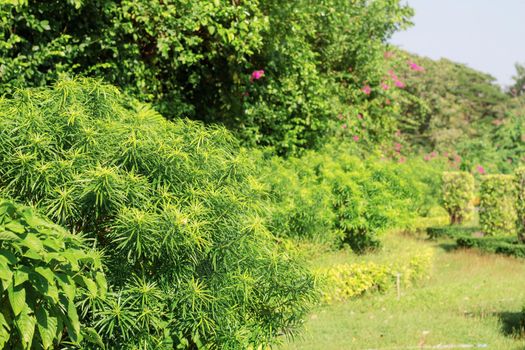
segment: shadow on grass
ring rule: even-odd
[[[521,312],[498,312],[493,315],[498,317],[501,323],[501,330],[504,335],[515,338],[525,338],[525,314]]]
[[[451,242],[448,242],[444,243],[439,243],[438,246],[440,248],[447,252],[452,252],[458,250],[458,247],[456,243]]]

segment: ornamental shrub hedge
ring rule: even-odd
[[[92,307],[96,302],[105,298],[107,290],[107,284],[102,268],[101,253],[87,247],[86,242],[80,236],[72,234],[35,214],[31,208],[24,207],[7,200],[0,199],[0,277],[2,288],[0,295],[0,343],[1,349],[54,349],[62,340],[79,344],[83,339],[102,345],[99,335],[91,328],[83,327],[80,318],[93,319]],[[78,308],[79,302],[83,307]]]
[[[97,246],[105,251],[106,273],[110,291],[105,301],[93,305],[94,318],[85,318],[86,325],[98,331],[108,349],[138,348],[153,349],[198,348],[242,349],[272,343],[277,335],[292,333],[301,323],[301,318],[315,298],[314,280],[306,268],[271,233],[265,223],[264,194],[256,183],[252,160],[238,146],[231,134],[220,127],[206,128],[195,122],[176,120],[169,122],[148,106],[140,104],[122,94],[115,88],[90,79],[70,80],[59,80],[52,88],[19,90],[12,99],[0,99],[0,191],[23,202],[32,204],[46,212],[53,220],[96,241]]]
[[[520,167],[515,170],[514,175],[515,184],[516,190],[516,203],[517,221],[517,225],[518,237],[521,242],[525,242],[525,167]]]
[[[451,224],[461,224],[466,217],[472,210],[472,201],[474,198],[474,193],[475,183],[472,174],[465,172],[443,172],[443,188],[442,192],[443,198],[443,205],[449,214]]]
[[[486,175],[482,177],[480,189],[480,199],[479,220],[481,229],[486,235],[493,236],[507,236],[516,234],[516,222],[517,218],[515,202],[515,188],[514,177],[511,175]]]

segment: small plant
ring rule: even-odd
[[[510,175],[487,175],[482,178],[480,190],[480,208],[479,212],[481,229],[485,235],[494,236],[503,236],[514,235],[516,231],[516,221],[517,217],[515,203],[515,190],[514,177]]]
[[[0,276],[2,287],[0,298],[0,348],[19,349],[52,349],[64,339],[78,344],[84,337],[88,340],[94,340],[100,344],[100,338],[93,329],[83,328],[79,318],[76,302],[80,300],[86,305],[91,301],[104,298],[107,288],[99,253],[86,248],[81,238],[35,215],[30,208],[17,205],[9,201],[0,199]]]
[[[464,172],[443,172],[443,204],[450,217],[450,222],[452,225],[461,224],[472,209],[472,201],[474,197],[474,178],[470,173]]]
[[[517,224],[518,237],[521,242],[525,242],[525,167],[520,167],[515,170],[514,177],[516,188],[516,210],[518,219]]]

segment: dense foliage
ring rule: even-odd
[[[515,186],[516,192],[516,205],[517,221],[517,225],[518,237],[521,242],[525,242],[525,167],[520,167],[515,170],[514,175]]]
[[[293,153],[299,149],[319,145],[339,112],[352,117],[370,111],[371,132],[377,137],[388,131],[383,128],[392,118],[381,111],[381,93],[365,94],[360,89],[367,84],[378,87],[383,68],[384,41],[399,27],[406,25],[411,9],[396,0],[325,0],[321,1],[301,0],[286,1],[264,0],[251,1],[203,0],[152,1],[80,0],[45,2],[16,0],[1,2],[0,92],[11,94],[19,86],[42,86],[55,80],[60,73],[77,74],[102,77],[144,101],[154,102],[163,115],[171,118],[182,116],[222,123],[235,131],[249,145],[271,145],[281,153]]]
[[[517,220],[515,201],[515,186],[513,176],[509,175],[484,175],[480,187],[480,199],[479,220],[481,229],[486,235],[493,236],[507,236],[516,234],[516,218]]]
[[[443,172],[443,205],[449,214],[451,224],[461,224],[472,210],[472,203],[474,196],[475,183],[472,174],[465,172]]]
[[[279,158],[271,158],[272,167],[266,167],[264,161],[261,168],[263,182],[269,187],[272,211],[272,225],[277,233],[283,236],[304,238],[337,246],[347,242],[357,253],[378,247],[380,242],[379,238],[387,229],[407,227],[417,217],[425,215],[430,207],[435,204],[429,199],[439,186],[440,166],[433,167],[416,160],[400,163],[374,157],[365,160],[344,150],[357,150],[355,145],[344,143],[340,144],[334,143],[325,147],[319,151],[311,151],[298,158],[290,158],[285,161]]]
[[[79,311],[76,304],[80,301],[84,306],[84,317],[93,318],[90,306],[98,300],[105,298],[107,287],[101,264],[100,253],[87,247],[84,241],[78,235],[74,235],[34,214],[32,209],[14,204],[9,201],[0,199],[0,276],[2,287],[0,297],[0,347],[8,349],[54,349],[57,344],[64,340],[80,343],[83,338],[100,344],[100,338],[93,329],[81,327]]]
[[[55,221],[95,239],[106,252],[107,276],[111,292],[106,301],[93,306],[96,317],[88,324],[98,330],[109,348],[119,349],[136,347],[162,349],[175,347],[242,348],[270,343],[277,334],[290,334],[301,322],[301,318],[313,297],[313,278],[282,245],[278,245],[265,224],[260,189],[246,153],[240,150],[230,134],[221,128],[206,129],[201,125],[183,120],[167,121],[150,108],[125,97],[114,88],[91,80],[61,80],[53,88],[21,90],[11,99],[0,99],[0,188],[11,196],[41,208]]]

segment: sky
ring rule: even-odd
[[[435,59],[445,57],[457,62],[466,64],[470,67],[490,74],[495,77],[502,86],[510,85],[515,71],[514,64],[518,62],[525,63],[525,0],[403,0],[415,9],[416,13],[412,20],[414,26],[403,32],[396,32],[390,42],[408,51]]]

